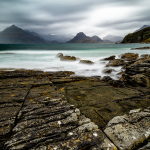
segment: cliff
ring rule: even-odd
[[[148,28],[145,28],[137,32],[128,34],[129,35],[126,35],[121,43],[139,43],[143,42],[150,43],[150,27],[146,27]]]

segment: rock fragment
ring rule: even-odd
[[[76,61],[76,57],[72,56],[63,56],[59,58],[61,59],[59,60],[64,61]]]
[[[90,64],[90,65],[95,63],[89,60],[80,60],[79,64],[80,63],[86,64]]]

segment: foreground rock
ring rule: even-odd
[[[140,146],[145,142],[147,142],[149,137],[150,137],[150,107],[147,108],[142,111],[139,109],[134,110],[130,111],[129,115],[119,116],[116,117],[111,120],[107,125],[105,130],[104,131],[106,134],[117,147],[121,150],[127,150],[134,149]],[[146,149],[146,146],[145,147]]]
[[[133,148],[134,145],[143,148],[149,146],[148,139],[144,142],[141,140],[143,147],[138,144],[140,136],[144,134],[149,136],[148,128],[150,127],[149,123],[150,111],[147,107],[150,106],[150,87],[140,87],[138,84],[134,87],[127,85],[121,87],[118,85],[126,83],[122,81],[115,81],[109,77],[105,77],[101,81],[99,76],[91,77],[84,77],[70,76],[74,72],[47,72],[28,70],[22,70],[10,71],[2,70],[0,73],[0,90],[1,88],[0,97],[0,114],[1,118],[0,125],[0,150],[67,150],[71,149],[76,150],[81,149],[86,150],[97,150],[108,149],[113,150],[119,148],[124,144],[124,148],[128,149]],[[121,115],[125,115],[128,118],[119,119],[113,118]],[[114,130],[116,136],[112,140],[110,136]],[[121,129],[117,129],[116,125],[123,126]],[[129,135],[137,136],[135,138],[129,137]],[[108,132],[103,133],[103,129]],[[120,139],[117,144],[116,139]],[[126,115],[129,111],[130,113],[128,116]],[[129,138],[129,142],[125,137]]]
[[[1,87],[0,100],[0,120],[0,149],[3,150],[41,150],[52,150],[60,149],[58,150],[81,149],[96,149],[94,150],[109,148],[114,149],[115,147],[113,143],[111,143],[102,131],[98,129],[98,126],[94,124],[91,120],[82,115],[79,110],[75,106],[68,103],[66,98],[62,95],[60,90],[57,89],[49,79],[52,79],[56,77],[62,77],[67,75],[66,71],[66,75],[61,72],[51,74],[51,72],[47,73],[37,71],[25,70],[18,70],[13,72],[1,71],[0,74],[0,83]]]
[[[93,64],[95,63],[89,60],[80,60],[79,64],[80,63],[85,64]]]
[[[105,79],[101,80],[100,81],[100,77],[87,78],[85,77],[68,77],[60,78],[56,77],[58,78],[53,78],[52,81],[63,94],[67,99],[67,101],[71,104],[75,105],[75,107],[79,108],[82,114],[86,115],[86,117],[90,118],[92,122],[96,123],[99,127],[99,128],[103,129],[108,122],[109,121],[114,117],[118,115],[123,115],[132,109],[141,108],[145,108],[150,105],[150,98],[149,89],[145,87],[146,88],[142,88],[138,86],[137,87],[133,87],[126,85],[126,83],[118,80],[114,80],[109,77],[105,77]]]
[[[72,56],[63,56],[59,58],[61,59],[59,60],[64,61],[76,61],[76,57]]]

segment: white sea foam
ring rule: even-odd
[[[116,58],[118,58],[118,55],[124,53],[131,52],[129,53],[149,54],[150,52],[150,51],[146,50],[137,50],[131,51],[130,48],[126,48],[123,43],[120,47],[119,43],[119,48],[116,48],[116,44],[110,44],[105,46],[107,47],[105,48],[101,48],[86,50],[22,50],[0,51],[0,55],[2,53],[0,56],[0,68],[19,68],[32,69],[36,69],[46,71],[71,71],[75,72],[75,75],[84,76],[101,76],[101,77],[109,75],[109,74],[104,74],[102,70],[106,69],[106,63],[109,61],[100,61],[100,59],[113,55],[116,55]],[[61,52],[65,55],[73,56],[78,57],[82,60],[90,60],[94,62],[94,64],[92,65],[87,65],[79,63],[79,60],[78,60],[74,62],[60,61],[60,59],[55,57],[57,53],[58,53]],[[111,68],[115,70],[115,71],[110,74],[110,76],[115,79],[120,78],[116,74],[121,71],[121,67],[109,67]],[[136,46],[138,45],[131,45],[129,46],[136,47],[141,47],[145,45]]]

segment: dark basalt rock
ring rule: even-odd
[[[110,74],[113,70],[114,71],[116,70],[109,68],[111,69],[104,69],[103,72],[104,73]]]
[[[131,48],[131,50],[139,50],[146,49],[150,49],[150,47],[140,47],[138,48]]]
[[[150,55],[146,54],[144,54],[139,57],[143,58],[150,58]]]
[[[111,128],[115,127],[114,135],[120,137],[120,132],[122,137],[122,133],[116,127],[117,123],[119,127],[121,123],[113,121],[109,122],[113,117],[123,115],[133,109],[144,108],[143,112],[131,111],[130,114],[129,119],[124,121],[126,134],[123,134],[126,138],[132,131],[133,124],[137,125],[139,133],[139,137],[145,133],[148,133],[149,123],[149,108],[146,107],[150,105],[150,95],[148,86],[141,88],[139,85],[135,87],[123,85],[128,82],[122,81],[114,80],[109,77],[104,77],[101,81],[99,77],[82,77],[70,76],[74,72],[47,72],[28,70],[5,71],[3,69],[0,73],[0,117],[0,150],[42,150],[59,149],[63,150],[76,149],[87,149],[91,150],[108,149],[117,149],[116,144],[120,149],[120,142],[116,143],[116,138],[112,138],[111,133]],[[105,129],[106,135],[98,128]],[[106,137],[108,136],[115,144],[115,145]],[[129,128],[129,132],[127,125],[130,124]],[[137,143],[139,140],[133,140]],[[126,141],[122,138],[120,140]],[[129,141],[126,145],[129,145]]]
[[[121,59],[123,59],[127,61],[129,61],[137,59],[139,56],[138,54],[130,53],[124,53],[126,54],[122,54],[120,55]]]
[[[95,63],[89,60],[80,60],[79,64],[80,63],[87,64],[93,64]]]
[[[107,82],[111,80],[114,80],[109,76],[104,76],[102,79],[102,81],[106,81]]]
[[[103,60],[114,60],[116,56],[115,55],[111,55],[113,56],[110,56],[106,58],[102,59]]]
[[[64,61],[76,61],[76,57],[72,56],[63,56],[59,58],[61,59],[59,60]]]
[[[83,115],[81,115],[80,111],[75,106],[68,103],[66,99],[62,94],[61,90],[57,90],[57,89],[49,79],[49,75],[51,75],[51,79],[55,79],[55,76],[62,78],[62,76],[68,76],[67,72],[51,73],[46,73],[37,71],[25,70],[18,70],[11,72],[5,71],[1,71],[1,74],[3,74],[3,78],[0,79],[1,90],[0,95],[0,150],[11,150],[40,149],[61,149],[63,150],[70,149],[73,147],[79,149],[84,149],[88,147],[95,147],[102,148],[110,144],[112,148],[115,148],[114,144],[110,142],[102,131],[98,129],[98,126],[96,125]],[[20,77],[17,77],[21,74],[24,74]],[[39,76],[39,73],[44,76]]]
[[[110,60],[109,63],[108,62],[106,66],[120,66],[124,65],[124,60],[122,59],[113,59],[115,60]]]
[[[149,58],[145,57],[147,58],[142,58],[138,60],[132,64],[126,67],[125,73],[123,74],[121,79],[120,80],[124,81],[131,85],[137,86],[138,85],[150,87],[150,58]]]

